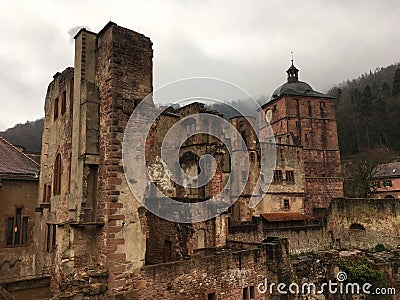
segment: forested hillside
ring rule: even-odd
[[[0,132],[0,136],[1,136],[7,140],[12,144],[24,147],[26,152],[31,153],[40,153],[41,149],[41,140],[43,128],[44,118],[33,121],[28,121],[24,124],[18,124],[11,128],[10,128],[3,132]]]
[[[400,150],[400,69],[398,65],[393,65],[383,68],[379,68],[351,81],[344,82],[336,87],[332,88],[328,93],[337,97],[336,106],[336,112],[339,140],[339,145],[343,156],[359,153],[365,150],[373,149],[379,146]]]

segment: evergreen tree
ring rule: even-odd
[[[397,68],[396,72],[395,73],[393,78],[393,82],[392,95],[395,96],[399,95],[400,93],[400,68]]]

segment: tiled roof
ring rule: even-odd
[[[372,177],[377,178],[387,178],[400,177],[400,162],[394,162],[390,163],[387,163],[378,165],[377,169],[377,173]]]
[[[17,179],[38,179],[39,172],[40,168],[38,163],[20,151],[14,146],[5,140],[4,138],[0,137],[0,178]]]
[[[262,217],[269,222],[279,222],[290,221],[294,221],[311,220],[312,218],[303,214],[295,212],[278,212],[274,213],[271,213],[261,214]]]

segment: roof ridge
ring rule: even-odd
[[[12,147],[12,149],[23,155],[23,156],[32,162],[38,167],[40,168],[40,165],[34,160],[26,154],[18,149],[18,148],[4,138],[5,137],[0,136],[0,139],[10,146]]]

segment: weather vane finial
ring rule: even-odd
[[[293,55],[293,51],[291,51],[291,61],[293,66],[293,60],[294,62]]]

